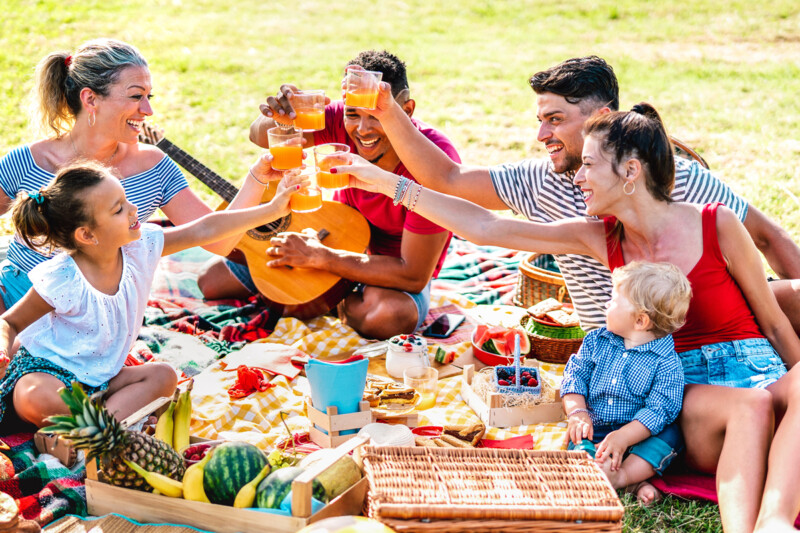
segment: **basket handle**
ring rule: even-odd
[[[557,300],[562,303],[567,291],[566,287],[567,286],[563,285],[559,287],[558,291]]]

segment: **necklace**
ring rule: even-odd
[[[104,165],[107,165],[114,159],[118,152],[119,144],[118,142],[112,155],[101,163]],[[69,135],[72,147],[74,152],[77,157],[81,157],[81,155],[78,151],[74,142],[73,136],[72,135],[72,131],[70,131]]]

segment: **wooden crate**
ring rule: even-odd
[[[327,414],[313,407],[310,401],[306,401],[307,416],[310,421],[309,430],[309,436],[312,441],[323,448],[330,448],[335,447],[353,438],[355,434],[340,435],[340,431],[357,430],[362,428],[373,421],[373,416],[368,402],[360,401],[358,413],[338,414],[338,408],[331,406],[327,407]],[[316,428],[317,425],[323,428],[325,432]]]
[[[497,393],[490,393],[488,405],[472,388],[472,384],[475,372],[474,365],[465,365],[462,375],[462,384],[461,393],[464,400],[487,426],[502,428],[561,421],[564,417],[562,403],[558,402],[542,404],[531,408],[517,407],[503,407],[501,395]]]
[[[292,484],[292,516],[286,516],[250,509],[239,509],[227,506],[186,500],[113,486],[99,481],[96,461],[87,461],[86,499],[89,514],[99,516],[111,513],[117,513],[144,523],[161,523],[182,524],[220,533],[277,533],[294,532],[313,522],[329,517],[361,514],[368,487],[366,476],[317,512],[312,514],[311,500],[313,479],[333,465],[338,459],[366,443],[367,439],[353,438],[336,448],[338,453],[318,462],[295,479]],[[148,414],[161,412],[171,398],[160,398],[125,420],[132,423]],[[204,439],[192,439],[197,443]]]

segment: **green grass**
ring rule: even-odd
[[[695,146],[724,181],[786,228],[795,240],[800,242],[800,170],[800,139],[796,130],[800,121],[800,4],[795,0],[764,2],[698,0],[694,2],[613,0],[544,2],[529,0],[463,0],[456,2],[421,0],[277,2],[273,0],[224,2],[177,0],[126,1],[4,0],[0,29],[0,155],[22,142],[31,142],[26,106],[34,64],[50,50],[71,50],[87,39],[106,35],[136,44],[150,63],[156,97],[154,121],[166,129],[168,138],[237,184],[259,152],[247,139],[247,128],[257,113],[257,106],[283,82],[324,89],[336,97],[344,63],[364,48],[387,48],[407,61],[413,97],[417,100],[417,117],[443,129],[454,141],[466,163],[491,164],[545,155],[536,140],[535,97],[526,83],[531,74],[569,57],[596,53],[610,61],[620,79],[622,108],[647,99],[659,109],[671,133]],[[717,507],[670,499],[647,510],[629,504],[626,531],[718,531]],[[212,203],[212,193],[197,183],[192,186]]]

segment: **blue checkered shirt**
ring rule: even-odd
[[[593,425],[625,424],[638,419],[654,436],[676,419],[681,409],[684,384],[683,369],[670,335],[630,349],[626,349],[622,338],[603,327],[587,334],[578,353],[571,356],[565,368],[560,395],[579,394],[585,397]]]

